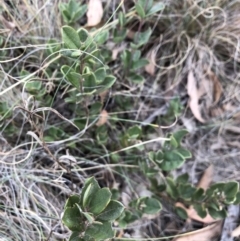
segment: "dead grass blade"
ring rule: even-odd
[[[44,111],[48,110],[46,111],[51,111],[53,112],[62,119],[66,121],[72,125],[79,130],[79,129],[74,123],[63,116],[57,111],[54,109],[50,107],[41,107],[43,108],[38,108],[33,111],[33,113],[40,112],[40,111]]]

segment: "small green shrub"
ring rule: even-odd
[[[74,23],[80,19],[86,13],[87,9],[87,5],[85,4],[81,5],[80,3],[75,0],[71,0],[67,3],[61,3],[59,4],[59,8],[61,12],[63,19],[66,24],[70,24]]]
[[[152,184],[151,189],[154,193],[154,197],[144,197],[134,200],[129,204],[129,208],[122,212],[123,208],[117,201],[111,201],[111,194],[110,190],[106,188],[100,189],[96,181],[92,178],[87,180],[80,197],[76,196],[70,197],[65,207],[63,221],[66,226],[74,232],[69,240],[78,240],[74,238],[81,236],[79,240],[83,240],[91,238],[98,240],[106,239],[113,237],[113,232],[111,228],[111,222],[117,218],[120,226],[125,227],[130,223],[140,218],[145,214],[154,214],[160,211],[162,207],[161,202],[162,194],[174,202],[179,201],[183,202],[187,206],[192,205],[200,217],[204,218],[208,213],[214,218],[225,218],[227,214],[226,207],[231,203],[240,203],[240,197],[239,186],[237,182],[217,183],[209,187],[207,191],[193,186],[189,182],[187,174],[182,175],[173,180],[169,174],[160,185],[155,178],[158,172],[170,172],[182,166],[186,160],[192,157],[191,153],[181,145],[182,140],[188,132],[185,130],[180,130],[167,136],[168,139],[164,142],[162,149],[156,152],[149,151],[147,158],[149,162],[144,161],[139,163],[141,169]],[[62,39],[66,48],[62,51],[62,55],[70,60],[70,64],[61,66],[61,71],[67,83],[74,88],[77,92],[72,92],[72,97],[71,101],[81,101],[88,96],[100,93],[112,87],[116,80],[109,70],[108,66],[104,64],[105,60],[98,46],[106,42],[109,35],[109,30],[104,30],[94,36],[90,35],[83,27],[76,31],[71,26],[62,26]],[[150,27],[136,33],[132,42],[127,50],[124,50],[120,56],[125,77],[131,83],[139,84],[144,82],[144,77],[136,72],[148,64],[148,60],[142,57],[140,48],[144,45],[148,43],[152,35],[152,30]],[[141,149],[141,145],[128,149],[128,147],[134,145],[141,139],[142,133],[142,129],[138,126],[132,126],[120,135],[120,142],[122,147],[130,154]],[[150,16],[165,8],[162,3],[153,3],[153,1],[143,0],[138,0],[135,5],[135,10],[141,21],[147,21]],[[118,26],[113,31],[113,39],[116,43],[120,42],[126,37],[127,31],[125,27],[128,21],[122,12],[118,12]],[[178,116],[182,109],[179,99],[177,98],[170,101],[168,111],[163,118],[166,122],[172,121]],[[106,127],[102,126],[97,129],[97,139],[99,144],[106,144],[108,136]],[[120,211],[111,218],[105,214],[109,207],[114,205],[118,206]],[[186,211],[178,207],[176,211],[181,218],[187,218]],[[79,213],[70,222],[69,218],[74,213]],[[118,160],[118,155],[112,156],[113,160]],[[68,5],[64,5],[65,9],[69,9],[71,1]],[[69,206],[72,201],[74,199],[74,205]],[[99,113],[100,105],[95,113]],[[82,5],[81,9],[85,9]],[[81,224],[76,226],[76,223]]]
[[[73,232],[69,240],[70,241],[93,240],[105,240],[114,237],[114,232],[112,228],[112,222],[116,220],[122,213],[124,209],[123,205],[119,202],[115,200],[111,199],[112,195],[111,191],[107,188],[100,188],[97,182],[94,178],[90,178],[85,181],[84,186],[80,195],[74,195],[68,198],[65,205],[62,220],[65,225]]]

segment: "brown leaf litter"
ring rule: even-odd
[[[98,25],[100,23],[103,16],[103,10],[102,1],[100,0],[90,0],[88,4],[87,19],[87,26],[91,27],[94,26]]]
[[[126,45],[127,47],[126,43],[123,43],[119,46],[117,46],[112,49],[112,60],[116,60],[119,53],[126,49]]]
[[[240,226],[237,227],[237,228],[232,231],[231,235],[234,239],[234,237],[239,237],[240,235]]]
[[[198,230],[190,232],[187,233],[182,236],[175,239],[172,241],[210,241],[215,237],[220,236],[222,227],[222,221],[218,221],[210,225]]]
[[[205,74],[199,70],[190,70],[188,74],[187,91],[190,98],[189,105],[190,108],[192,112],[196,119],[203,123],[204,123],[209,119],[210,115],[211,109],[217,105],[218,103],[222,94],[222,87],[220,82],[216,75],[210,70],[204,70]]]
[[[97,126],[101,126],[105,124],[106,123],[107,123],[109,115],[107,111],[106,110],[102,110],[100,114],[100,116],[98,122],[96,124]]]
[[[151,48],[153,49],[149,49],[151,50],[147,53],[146,58],[149,62],[150,63],[145,66],[145,71],[151,75],[154,76],[155,72],[156,64],[156,57],[158,48]]]
[[[214,175],[213,171],[213,167],[211,164],[204,172],[197,186],[199,188],[201,188],[205,190],[205,192],[210,185],[212,181],[213,173]]]
[[[211,70],[197,66],[196,69],[192,69],[188,72],[187,83],[187,91],[190,98],[189,101],[189,106],[193,115],[199,122],[204,123],[211,121],[215,122],[221,125],[222,130],[228,131],[236,134],[240,134],[240,126],[239,128],[240,120],[240,108],[235,104],[233,104],[234,100],[230,101],[225,101],[224,103],[220,103],[220,99],[221,99],[224,93],[223,88],[216,74]]]

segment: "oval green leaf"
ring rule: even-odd
[[[116,77],[113,76],[113,75],[109,75],[105,77],[105,78],[101,83],[101,90],[110,88],[115,82],[116,81]]]
[[[89,35],[87,30],[83,28],[81,28],[77,31],[80,41],[82,42],[80,43],[85,43],[88,38]]]
[[[70,84],[79,90],[80,89],[80,85],[81,75],[78,73],[74,72],[72,68],[66,65],[64,65],[61,67],[61,71],[64,76],[69,83]]]
[[[137,126],[132,126],[134,127],[130,127],[127,131],[127,134],[130,140],[131,139],[136,139],[140,136],[141,132],[142,132],[141,127]]]
[[[96,240],[96,241],[100,240],[104,240],[109,239],[114,237],[114,233],[112,229],[111,223],[110,222],[98,223],[100,222],[95,222],[88,226],[85,232],[85,236],[91,237],[92,238]]]
[[[81,237],[81,233],[77,232],[73,232],[70,237],[69,240],[70,241],[83,241],[85,240]]]
[[[207,212],[205,208],[204,208],[202,204],[194,204],[193,206],[195,210],[196,210],[198,215],[202,218],[205,218],[207,216]]]
[[[94,194],[93,194],[92,198],[89,204],[89,212],[90,212],[96,215],[102,212],[106,207],[110,201],[112,195],[109,189],[110,188],[103,188],[99,190]]]
[[[187,184],[180,183],[180,185],[178,187],[179,196],[184,199],[187,200],[191,199],[193,195],[196,191],[196,187],[191,186],[191,184],[189,183],[185,183]]]
[[[174,137],[178,144],[179,146],[183,138],[187,133],[188,135],[188,131],[184,129],[182,130],[180,130],[174,133],[173,132],[173,137]]]
[[[193,201],[198,201],[199,202],[203,201],[205,197],[205,193],[204,189],[200,188],[199,187],[193,195],[192,198]]]
[[[134,62],[132,66],[132,70],[136,70],[141,68],[147,65],[149,62],[147,59],[141,58],[143,59],[140,59]]]
[[[160,202],[157,199],[148,197],[144,199],[144,203],[143,201],[145,207],[141,210],[145,213],[148,214],[155,214],[161,211],[162,207]]]
[[[146,16],[150,16],[164,9],[165,5],[161,2],[157,3],[151,7],[149,11],[147,12]]]
[[[178,152],[172,151],[165,151],[164,154],[163,158],[163,162],[161,163],[160,164],[160,168],[165,171],[170,171],[179,168],[185,161],[185,160]]]
[[[69,26],[63,26],[61,31],[62,35],[63,42],[64,42],[67,47],[71,49],[79,49],[80,47],[80,41],[78,33],[71,27]]]
[[[96,77],[98,83],[99,82],[100,83],[105,79],[106,75],[106,69],[103,67],[99,68],[94,72],[94,73]]]
[[[212,218],[217,219],[223,219],[227,217],[227,213],[226,210],[222,209],[223,210],[217,210],[213,208],[209,207],[208,210],[209,213]]]
[[[64,209],[68,208],[69,207],[74,207],[75,204],[80,204],[80,196],[78,195],[73,195],[69,197],[66,202]]]
[[[176,152],[184,158],[187,159],[192,157],[192,156],[191,152],[186,149],[180,147],[180,148],[175,149],[175,153]]]
[[[183,173],[185,174],[180,175],[177,177],[175,182],[178,183],[187,183],[189,178],[189,177],[188,173]]]
[[[81,205],[84,207],[86,207],[90,201],[92,195],[97,192],[100,188],[97,181],[96,181],[94,177],[91,177],[86,180],[82,190],[80,198],[81,198]]]
[[[144,78],[143,76],[133,73],[130,73],[128,77],[129,81],[130,81],[137,84],[143,83],[145,79]]]
[[[99,45],[101,45],[105,43],[109,38],[109,30],[102,30],[101,32],[97,33],[94,37],[95,42]]]
[[[237,193],[239,190],[239,186],[238,182],[232,181],[229,182],[224,185],[224,189],[223,190],[226,197],[229,198],[235,197]]]
[[[69,207],[64,210],[64,214],[62,220],[65,226],[66,226],[72,231],[76,231],[80,232],[84,231],[85,228],[84,223],[84,219],[81,213],[80,212],[79,208],[76,206],[72,207]]]
[[[188,218],[188,214],[187,213],[184,209],[180,207],[176,207],[176,211],[179,216],[180,217],[185,220]]]
[[[119,217],[123,211],[124,210],[124,206],[119,202],[114,200],[112,200],[107,206],[104,210],[99,216],[98,214],[97,220],[104,221],[113,221]]]
[[[135,8],[138,14],[141,18],[144,18],[145,17],[145,13],[144,9],[141,4],[137,3],[136,2]]]

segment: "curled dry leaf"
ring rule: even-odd
[[[201,70],[200,66],[199,68],[198,67],[194,72],[193,70],[189,71],[188,76],[187,90],[190,97],[189,105],[192,112],[196,119],[198,119],[200,122],[205,123],[207,118],[203,118],[202,113],[204,111],[207,117],[211,111],[216,117],[216,115],[220,115],[223,113],[219,110],[214,112],[213,109],[219,101],[222,94],[222,87],[217,77],[211,70],[205,71]],[[201,105],[200,100],[203,100]]]
[[[219,221],[215,223],[203,228],[196,231],[189,232],[180,237],[174,239],[173,241],[208,241],[213,240],[213,238],[219,237],[221,234],[222,225],[222,221]]]
[[[129,29],[127,31],[127,36],[128,38],[133,40],[136,33],[136,32]]]
[[[172,221],[167,224],[164,230],[164,232],[168,233],[166,232],[170,233],[175,234],[173,233],[177,234],[178,232],[178,227],[177,220],[173,219]]]
[[[213,165],[210,165],[204,172],[198,184],[198,188],[203,188],[205,190],[207,189],[212,181],[213,173]]]
[[[155,48],[151,49],[147,54],[146,57],[149,62],[149,64],[145,66],[145,71],[151,75],[153,76],[155,72],[156,60],[157,49]]]
[[[189,218],[206,224],[212,223],[216,221],[216,219],[213,219],[208,213],[207,216],[205,218],[201,218],[197,213],[195,209],[191,206],[188,208],[185,207],[182,203],[178,202],[174,205],[177,207],[179,207],[183,209],[187,212]]]
[[[101,126],[105,124],[107,122],[108,118],[108,116],[109,116],[107,111],[106,110],[102,110],[100,114],[100,116],[98,122],[96,124],[97,126]]]
[[[95,26],[99,24],[100,23],[103,16],[103,8],[101,0],[90,0],[88,4],[87,19],[87,26]]]
[[[116,60],[119,53],[123,51],[126,47],[126,46],[125,42],[124,44],[121,44],[120,46],[113,48],[112,53],[112,60]]]
[[[205,121],[202,117],[199,105],[199,90],[198,90],[196,81],[194,77],[193,71],[190,71],[188,74],[187,91],[190,98],[189,105],[190,108],[192,112],[196,119],[203,123],[205,123]]]
[[[223,89],[222,91],[222,87],[216,75],[211,71],[210,70],[208,74],[210,78],[213,82],[213,94],[214,100],[213,105],[217,104],[219,102]]]
[[[223,111],[222,107],[213,107],[215,108],[211,108],[210,113],[211,113],[211,117],[220,117],[224,115],[224,109]]]
[[[124,234],[124,231],[122,230],[120,230],[117,236],[117,238],[122,238]],[[115,225],[118,226],[118,223]],[[115,224],[115,223],[114,222],[114,224]]]
[[[240,226],[237,227],[237,228],[232,231],[231,235],[232,237],[236,237],[240,236]]]

